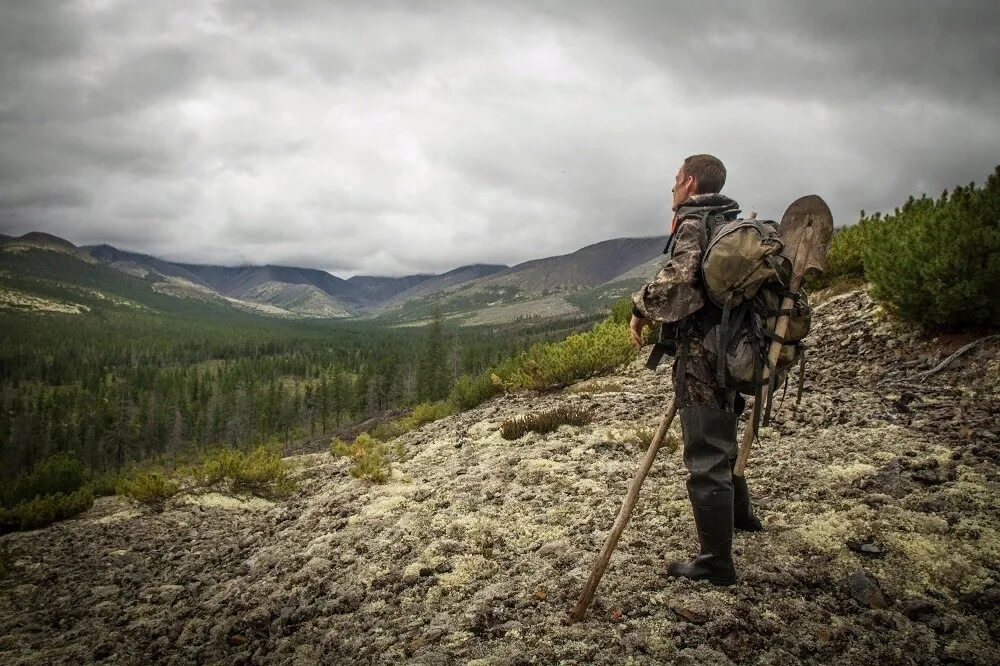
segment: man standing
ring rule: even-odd
[[[719,383],[701,343],[708,330],[721,319],[721,310],[707,298],[701,280],[701,259],[707,244],[706,217],[733,220],[740,212],[736,202],[720,193],[727,175],[721,160],[705,154],[688,157],[677,172],[673,191],[673,220],[670,239],[665,252],[670,257],[651,282],[633,294],[634,307],[630,326],[633,343],[641,348],[643,327],[660,321],[662,327],[660,339],[677,341],[678,350],[673,369],[673,382],[683,433],[683,458],[689,474],[687,487],[699,536],[700,552],[691,562],[671,562],[667,575],[708,580],[715,585],[731,585],[736,579],[731,550],[733,528],[756,532],[764,528],[753,514],[745,479],[731,475],[737,454],[737,423],[745,402],[737,392]]]

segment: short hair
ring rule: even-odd
[[[693,177],[697,183],[697,194],[714,193],[719,193],[726,182],[726,170],[721,160],[709,154],[699,154],[687,157],[684,161],[682,167],[684,175]]]

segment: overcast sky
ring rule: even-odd
[[[908,196],[985,178],[1000,161],[1000,16],[995,2],[638,2],[408,2],[93,0],[74,2],[0,0],[0,232],[17,234],[40,229],[82,244],[102,242],[175,260],[206,263],[275,263],[323,268],[338,275],[440,272],[469,262],[512,263],[573,250],[606,238],[665,234],[673,175],[684,156],[707,151],[723,159],[730,172],[725,192],[763,217],[777,218],[791,199],[814,192],[828,200],[839,224],[854,222],[860,210],[889,210]]]

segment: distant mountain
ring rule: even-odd
[[[652,238],[619,238],[596,243],[565,255],[528,261],[514,266],[478,283],[483,286],[516,286],[521,293],[540,294],[571,291],[597,286],[618,275],[652,259],[661,253],[662,249]]]
[[[431,274],[418,274],[401,277],[384,277],[359,275],[350,278],[346,281],[354,286],[367,302],[369,306],[384,302],[399,294],[437,277]]]
[[[646,266],[661,256],[663,245],[662,238],[645,238],[622,238],[599,242],[567,254],[524,262],[483,277],[428,293],[416,292],[406,299],[394,299],[386,305],[396,307],[393,315],[405,320],[421,320],[437,309],[447,316],[463,318],[470,324],[493,324],[526,317],[549,317],[579,315],[606,309],[608,298],[595,291],[608,282],[641,266]]]
[[[109,245],[103,244],[91,246],[81,246],[81,250],[86,252],[95,259],[119,269],[142,277],[148,274],[158,274],[163,276],[180,278],[206,287],[210,286],[194,273],[183,268],[182,266],[147,255],[120,250]]]
[[[492,275],[509,267],[505,265],[476,264],[461,267],[437,276],[430,276],[409,289],[402,291],[387,299],[382,305],[390,306],[408,301],[415,298],[426,297],[442,291]]]
[[[422,274],[394,277],[359,275],[345,280],[318,269],[273,265],[232,267],[174,262],[105,245],[77,247],[64,239],[37,231],[15,238],[0,235],[0,253],[11,255],[26,251],[44,251],[68,254],[83,262],[113,270],[139,282],[130,282],[126,291],[135,295],[140,285],[154,295],[155,309],[164,307],[163,298],[191,301],[271,316],[337,318],[365,315],[416,322],[437,310],[470,323],[496,323],[524,317],[553,317],[588,314],[605,309],[609,300],[651,277],[663,246],[659,238],[621,238],[596,243],[567,254],[523,262],[514,266],[479,264],[463,266],[438,275]],[[46,266],[56,268],[50,257],[38,256],[28,264],[35,279],[45,279]],[[50,279],[89,280],[78,270],[59,270]],[[102,272],[103,284],[111,274]]]
[[[87,250],[77,247],[68,241],[46,234],[32,233],[16,238],[0,239],[0,310],[80,314],[111,309],[205,316],[239,316],[241,311],[257,312],[257,304],[245,304],[224,298],[207,288],[176,277],[167,278],[144,270],[140,275],[133,265],[128,271],[94,258]]]

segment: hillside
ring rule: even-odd
[[[568,254],[528,261],[496,272],[488,276],[430,293],[415,293],[405,300],[399,299],[391,315],[404,320],[424,318],[434,309],[439,309],[448,316],[461,318],[470,325],[503,323],[526,317],[562,317],[606,310],[610,304],[601,286],[623,274],[647,266],[661,256],[662,245],[656,238],[619,238],[593,244]]]
[[[565,623],[642,453],[632,426],[654,426],[669,397],[667,373],[650,374],[639,359],[619,373],[546,395],[508,395],[407,433],[391,483],[370,486],[347,475],[348,461],[322,453],[292,457],[302,488],[282,503],[212,494],[176,496],[157,514],[118,498],[102,498],[80,518],[1,538],[10,571],[0,583],[0,661],[7,663],[295,663],[592,663],[785,664],[808,663],[994,663],[1000,632],[1000,432],[1000,342],[986,342],[937,368],[970,338],[924,338],[894,322],[860,290],[832,298],[817,307],[802,405],[795,409],[790,395],[752,454],[747,479],[767,531],[734,537],[739,583],[730,589],[665,578],[665,560],[688,556],[696,544],[680,454],[661,451],[586,622]],[[506,442],[497,431],[502,420],[559,405],[575,405],[593,412],[594,423]]]
[[[659,243],[653,238],[621,238],[600,242],[567,254],[528,261],[514,266],[479,264],[461,266],[441,274],[420,274],[397,277],[358,275],[345,280],[321,270],[289,266],[265,265],[224,266],[180,263],[104,245],[74,246],[70,241],[34,231],[18,238],[0,237],[2,252],[37,250],[67,254],[94,265],[101,264],[148,283],[155,292],[177,299],[201,301],[263,315],[290,318],[343,318],[361,316],[377,316],[410,324],[424,320],[437,309],[470,325],[506,323],[522,318],[556,318],[604,313],[614,297],[631,290],[644,280],[637,277],[622,283],[619,275],[636,276],[660,256]],[[9,294],[0,303],[33,304],[38,294]],[[39,261],[34,269],[35,277],[44,278],[45,261]],[[75,307],[59,303],[52,307]],[[615,285],[605,288],[609,280]]]

